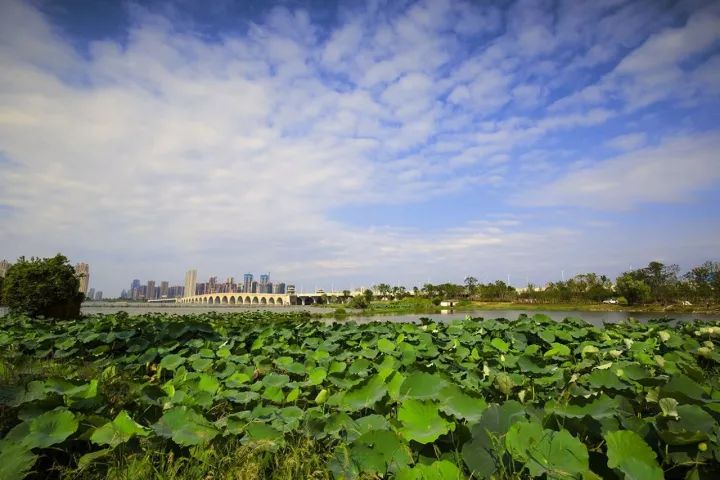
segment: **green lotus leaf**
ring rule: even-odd
[[[593,370],[587,377],[590,386],[594,388],[602,388],[619,390],[630,389],[631,387],[627,384],[621,381],[615,372],[609,369],[604,369],[602,370]]]
[[[208,369],[212,366],[213,362],[211,359],[205,358],[199,358],[191,362],[191,365],[194,371],[204,371]]]
[[[150,435],[150,429],[144,427],[133,420],[125,410],[122,410],[113,421],[107,423],[101,427],[95,430],[90,439],[93,443],[100,445],[108,445],[114,447],[122,443],[126,442],[135,435],[144,437]]]
[[[220,385],[218,380],[213,376],[207,374],[201,373],[197,378],[196,388],[202,392],[206,392],[212,395],[216,393]]]
[[[441,399],[440,392],[449,384],[446,380],[438,375],[422,372],[414,372],[409,374],[400,387],[400,397],[421,400],[437,400]]]
[[[464,419],[472,423],[479,421],[483,413],[487,408],[487,404],[483,398],[472,396],[466,393],[456,385],[452,384],[448,384],[442,391],[440,396],[443,400],[439,405],[440,410],[459,419]]]
[[[390,430],[390,425],[386,418],[381,415],[373,414],[355,420],[345,425],[346,435],[346,440],[350,442],[370,431],[377,430]]]
[[[406,379],[407,378],[398,371],[395,371],[392,375],[387,383],[389,397],[394,401],[398,401],[401,398],[400,391],[401,386]]]
[[[205,443],[213,439],[220,432],[201,415],[188,407],[182,406],[171,409],[165,412],[158,422],[152,427],[159,436],[170,438],[179,445],[186,446],[201,444]]]
[[[352,363],[348,369],[348,373],[351,375],[366,376],[367,372],[371,365],[370,361],[364,358],[359,358]]]
[[[339,373],[340,373],[344,372],[347,368],[347,363],[338,361],[332,361],[328,369],[328,374]]]
[[[524,464],[532,476],[536,477],[545,474],[550,478],[577,478],[584,475],[589,469],[589,457],[587,449],[583,443],[565,430],[557,431],[542,428],[539,423],[523,421],[513,424],[510,428],[505,438],[506,447],[514,459]]]
[[[607,446],[608,467],[620,470],[628,480],[661,480],[665,477],[663,470],[658,466],[655,453],[638,433],[628,430],[621,430],[607,433],[604,436]]]
[[[377,344],[378,350],[383,353],[388,354],[394,351],[396,347],[395,343],[385,338],[379,338]]]
[[[384,397],[387,392],[387,386],[382,377],[375,375],[358,385],[345,392],[341,401],[340,409],[346,411],[357,411],[366,408],[372,408],[378,401]]]
[[[163,357],[159,364],[162,368],[170,370],[175,370],[185,363],[185,358],[179,355],[175,354],[170,354]]]
[[[572,354],[570,348],[566,345],[559,343],[552,343],[550,349],[545,352],[543,356],[544,358],[559,357],[568,357]]]
[[[501,405],[494,404],[489,406],[478,423],[471,428],[472,440],[464,444],[461,452],[463,460],[475,478],[488,478],[494,474],[502,463],[502,448],[498,443],[498,439],[505,435],[511,426],[515,423],[526,420],[526,410],[518,401],[510,400]]]
[[[334,456],[330,463],[329,468],[333,473],[335,478],[356,478],[360,473],[377,474],[383,478],[388,473],[396,472],[412,462],[412,455],[407,445],[402,442],[394,432],[383,430],[373,430],[364,434],[351,443],[349,447],[341,446],[336,449]]]
[[[241,372],[236,372],[231,375],[225,379],[225,385],[229,388],[237,388],[249,382],[251,378],[248,374]]]
[[[264,389],[262,394],[262,398],[269,400],[274,403],[282,403],[285,399],[285,395],[281,387],[275,386],[269,386]]]
[[[0,441],[0,480],[19,480],[23,478],[30,472],[38,457],[31,452],[30,448],[20,443],[8,442]]]
[[[686,375],[679,374],[674,376],[664,385],[660,389],[660,395],[663,397],[672,397],[684,403],[704,403],[707,399],[707,395],[704,388]]]
[[[258,393],[250,391],[240,391],[231,389],[221,392],[221,396],[229,400],[234,403],[245,404],[249,403],[261,397]]]
[[[454,464],[446,459],[440,461],[436,461],[428,465],[421,464],[417,464],[411,468],[404,468],[398,471],[395,477],[396,480],[463,480],[465,477],[460,469]]]
[[[22,439],[22,443],[29,448],[45,448],[62,442],[75,432],[79,426],[79,422],[73,413],[67,410],[57,409],[42,414],[32,419],[28,424],[28,434]]]
[[[509,350],[509,346],[505,341],[500,338],[495,337],[497,338],[493,338],[490,342],[490,345],[499,351],[503,353],[507,353]]]
[[[455,425],[442,418],[439,414],[437,404],[411,399],[405,399],[398,410],[398,419],[402,424],[400,432],[403,437],[408,440],[413,440],[424,444],[433,442],[439,437],[454,429]]]
[[[713,432],[717,425],[717,423],[712,415],[697,405],[682,405],[678,406],[676,401],[674,411],[675,415],[672,415],[672,409],[667,416],[672,417],[663,422],[658,422],[660,427],[665,427],[658,432],[660,437],[669,445],[684,445],[695,444],[707,440],[713,436]],[[661,406],[664,401],[673,399],[664,398],[660,400]]]
[[[252,423],[246,426],[247,439],[254,441],[267,441],[278,442],[284,438],[284,433],[264,423]]]
[[[318,367],[310,372],[309,377],[308,383],[311,385],[320,385],[324,381],[327,376],[327,369],[320,367]]]
[[[287,375],[281,374],[272,373],[267,375],[263,378],[262,382],[265,386],[272,387],[284,387],[288,383],[290,379]]]
[[[604,394],[591,401],[582,403],[582,400],[574,400],[578,403],[563,403],[559,404],[553,400],[548,401],[545,405],[545,411],[558,416],[568,418],[577,418],[590,417],[597,420],[614,417],[619,409],[619,403],[616,398],[611,398]]]

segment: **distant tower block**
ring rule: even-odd
[[[83,293],[83,295],[86,295],[88,291],[89,279],[89,265],[86,263],[79,263],[75,265],[75,273],[79,280],[79,292]]]
[[[197,270],[193,269],[187,271],[185,277],[185,282],[184,295],[185,297],[194,296],[196,291]]]

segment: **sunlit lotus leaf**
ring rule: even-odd
[[[146,436],[150,434],[150,429],[144,427],[133,420],[125,410],[122,410],[113,421],[107,423],[101,427],[95,430],[90,439],[94,443],[100,445],[108,445],[114,447],[127,441],[134,436]]]
[[[636,433],[628,430],[621,430],[608,433],[604,435],[607,446],[608,467],[616,469],[623,473],[628,480],[660,480],[664,479],[664,473],[657,463],[656,454],[645,441],[645,440]]]
[[[153,427],[156,433],[161,436],[172,439],[175,443],[184,446],[195,445],[205,443],[213,439],[220,432],[201,415],[188,407],[182,406],[166,411],[157,423]]]
[[[424,444],[433,442],[440,436],[447,433],[454,428],[454,424],[449,422],[440,416],[437,405],[431,402],[425,402],[412,399],[406,399],[402,403],[398,411],[398,419],[402,424],[400,431],[401,435],[406,439],[415,441]]]

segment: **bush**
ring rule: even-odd
[[[28,260],[22,257],[10,267],[3,282],[2,297],[12,313],[17,313],[32,316],[42,316],[61,319],[78,318],[80,313],[80,305],[84,296],[79,291],[79,281],[75,274],[75,270],[68,262],[67,258],[59,254],[52,258],[32,258]]]
[[[358,295],[358,296],[353,297],[349,305],[351,308],[364,309],[368,308],[370,304],[366,297]]]
[[[618,305],[622,305],[626,306],[628,305],[628,301],[625,297],[619,296],[621,297],[617,297],[617,299]]]

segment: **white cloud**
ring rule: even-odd
[[[720,165],[717,154],[720,148],[720,135],[712,133],[703,135],[691,135],[670,139],[657,146],[636,150],[572,172],[555,181],[520,196],[519,200],[522,204],[537,206],[575,206],[599,209],[629,209],[645,203],[681,202],[689,201],[694,193],[701,189],[710,187],[720,181]]]
[[[607,141],[606,145],[614,149],[626,151],[627,150],[633,150],[645,145],[648,136],[642,132],[637,133],[630,133],[617,136]]]
[[[448,278],[476,263],[478,269],[502,257],[503,269],[527,262],[536,252],[577,241],[578,233],[572,226],[458,222],[453,226],[426,231],[416,229],[360,227],[336,219],[344,207],[405,204],[485,191],[494,203],[466,209],[465,218],[482,219],[504,204],[491,196],[503,188],[503,199],[528,186],[523,179],[555,175],[565,167],[555,159],[561,147],[538,156],[515,154],[555,135],[618,120],[622,112],[604,105],[605,87],[592,87],[579,97],[581,110],[528,116],[524,109],[543,109],[549,99],[578,89],[565,65],[582,59],[592,66],[642,42],[645,37],[605,25],[614,2],[595,2],[582,8],[561,3],[552,15],[549,3],[527,2],[511,12],[470,2],[429,0],[391,8],[358,7],[337,27],[320,26],[306,10],[278,7],[250,23],[247,33],[224,32],[211,41],[157,13],[133,5],[127,38],[91,42],[84,56],[30,4],[15,0],[0,3],[0,247],[3,255],[67,253],[91,261],[102,288],[118,289],[125,277],[179,276],[191,264],[217,273],[267,269],[290,279],[330,276],[356,278],[405,270],[407,279],[421,277],[434,268]],[[717,177],[699,174],[703,168],[715,171],[707,156],[688,144],[681,153],[697,158],[665,191],[626,198],[628,204],[686,199],[696,188],[706,186]],[[644,81],[666,86],[677,81],[675,60],[645,67],[629,56],[624,70],[652,70]],[[710,19],[690,24],[702,30],[676,40],[647,40],[671,47],[674,59],[687,57],[689,40],[707,43],[712,35]],[[716,56],[691,72],[691,94],[714,91]],[[671,166],[632,156],[623,164],[636,179],[643,171],[663,180],[657,170]],[[591,195],[621,198],[610,174],[596,166],[608,189]],[[632,23],[638,32],[652,13],[637,14]],[[580,184],[593,166],[572,173]],[[619,136],[614,145],[631,145],[633,138]],[[601,43],[610,45],[607,52],[592,51]]]

